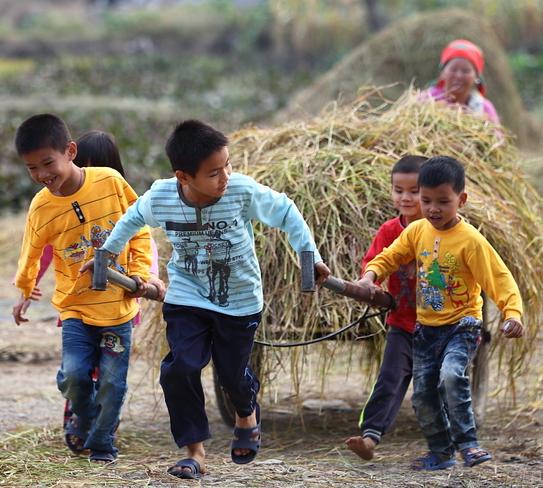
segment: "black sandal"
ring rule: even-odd
[[[256,457],[261,446],[261,439],[262,435],[260,419],[260,408],[257,402],[255,409],[257,425],[255,427],[247,428],[235,427],[233,433],[233,439],[231,445],[231,457],[233,462],[237,464],[247,464],[253,461]],[[243,455],[238,455],[234,453],[234,449],[246,449],[251,451],[247,454]]]
[[[170,467],[167,471],[170,475],[183,479],[197,479],[201,478],[202,474],[201,468],[199,462],[194,459],[190,458],[186,458],[178,461],[175,465]]]

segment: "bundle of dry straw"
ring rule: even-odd
[[[235,170],[251,175],[258,181],[286,194],[296,203],[312,230],[320,252],[335,276],[351,279],[358,278],[360,261],[380,224],[396,215],[390,201],[390,171],[393,164],[405,154],[454,156],[466,165],[468,202],[463,215],[483,233],[504,259],[517,280],[525,302],[527,340],[505,345],[505,341],[497,341],[511,371],[517,373],[536,345],[535,338],[543,305],[539,289],[543,267],[541,240],[543,236],[542,199],[525,180],[517,162],[519,157],[509,134],[481,119],[435,102],[423,102],[417,92],[408,92],[395,103],[385,103],[375,110],[376,89],[366,89],[353,105],[339,109],[331,107],[309,123],[293,122],[274,128],[246,128],[231,135],[230,151]],[[303,339],[344,325],[360,315],[361,306],[324,290],[308,297],[300,292],[300,270],[297,257],[283,233],[256,225],[256,246],[260,259],[265,289],[265,308],[260,337],[279,341],[285,338]],[[377,341],[364,351],[364,355],[381,347],[382,341]],[[299,353],[292,352],[296,364],[303,358]],[[323,349],[330,355],[330,345]],[[156,336],[156,328],[150,331]]]

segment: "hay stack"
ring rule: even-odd
[[[501,350],[510,361],[511,372],[516,372],[533,350],[543,307],[540,291],[543,260],[541,241],[543,235],[542,200],[524,179],[516,163],[517,153],[508,135],[497,132],[495,127],[485,121],[434,102],[422,103],[416,93],[408,92],[397,102],[380,113],[373,111],[363,98],[341,111],[324,113],[319,118],[307,123],[297,122],[270,129],[246,128],[231,135],[231,159],[236,170],[252,175],[256,180],[290,196],[301,210],[314,234],[319,249],[334,275],[348,279],[358,278],[360,260],[379,226],[396,214],[390,202],[390,170],[394,162],[407,152],[429,156],[442,154],[454,156],[466,164],[468,199],[464,214],[471,223],[480,228],[508,264],[520,287],[526,307],[527,340]],[[264,282],[265,304],[263,324],[259,337],[277,340],[307,338],[322,332],[324,326],[336,329],[358,317],[361,307],[326,290],[307,297],[300,292],[300,272],[297,258],[283,233],[256,225],[255,233]],[[290,349],[291,370],[298,379],[298,368],[303,358],[299,351]],[[365,355],[380,348],[378,341],[361,353]],[[333,347],[329,343],[322,354],[333,354]],[[374,96],[375,92],[370,90],[365,96]],[[507,341],[499,340],[498,344],[505,345]]]
[[[278,114],[275,120],[281,122],[306,115],[314,116],[328,103],[339,98],[342,103],[350,103],[356,98],[359,87],[366,85],[382,86],[393,83],[399,84],[386,90],[386,96],[396,100],[413,81],[416,87],[423,88],[437,77],[440,52],[447,43],[456,38],[466,38],[478,44],[484,51],[486,60],[485,75],[488,96],[495,105],[505,126],[512,130],[523,143],[525,139],[523,118],[524,110],[504,51],[499,40],[490,27],[474,14],[456,9],[452,9],[414,15],[395,23],[362,44],[311,85],[294,96],[287,108]]]

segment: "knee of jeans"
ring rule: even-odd
[[[412,403],[413,407],[415,410],[419,408],[423,405],[425,404],[425,400],[426,396],[424,392],[418,391],[413,391],[412,398]]]
[[[91,373],[88,369],[82,368],[73,368],[75,369],[62,370],[57,377],[58,382],[59,386],[61,386],[65,389],[79,388],[87,384],[92,384],[92,378]]]
[[[440,385],[447,391],[455,391],[458,387],[466,382],[467,376],[464,369],[459,367],[458,365],[448,365],[444,364],[441,371],[440,378]]]
[[[111,394],[117,396],[124,396],[127,390],[127,383],[125,379],[114,376],[103,376],[99,379],[99,387],[98,391],[103,394]]]
[[[425,398],[420,396],[416,397],[413,394],[412,401],[412,405],[416,416],[420,426],[427,430],[431,426],[435,425],[436,413],[436,409],[431,405],[427,402]]]

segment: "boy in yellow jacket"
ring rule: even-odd
[[[64,397],[72,401],[74,417],[66,429],[66,444],[75,452],[90,448],[90,460],[97,462],[114,462],[118,451],[113,445],[113,436],[127,388],[126,379],[131,342],[132,319],[139,312],[135,298],[127,297],[121,288],[109,288],[103,292],[92,291],[90,273],[79,274],[80,265],[93,256],[93,249],[101,246],[118,220],[138,197],[118,172],[109,168],[79,168],[72,162],[78,150],[64,122],[53,114],[40,114],[29,118],[18,128],[15,141],[17,151],[24,161],[32,179],[45,187],[33,197],[27,216],[24,240],[20,255],[15,283],[25,298],[29,298],[34,288],[43,248],[50,243],[53,248],[56,285],[52,303],[59,312],[62,323],[62,364],[57,376],[57,384]],[[140,293],[144,291],[151,261],[150,234],[146,229],[134,236],[119,256],[118,263],[139,282]],[[99,388],[95,388],[91,375],[97,365],[100,370]],[[14,317],[17,324],[27,321],[20,310]]]
[[[482,320],[481,288],[493,299],[503,314],[505,321],[502,331],[506,338],[522,337],[523,329],[521,322],[522,304],[518,288],[510,272],[498,254],[480,233],[456,213],[466,202],[464,169],[458,161],[450,157],[440,156],[429,159],[422,167],[419,176],[421,210],[424,218],[409,225],[393,243],[367,265],[365,275],[359,282],[373,289],[375,280],[381,281],[401,265],[416,260],[417,266],[417,320],[413,348],[413,404],[420,426],[429,446],[429,453],[415,460],[411,468],[419,470],[431,470],[444,469],[455,464],[455,449],[460,450],[466,466],[473,466],[491,459],[491,455],[478,444],[467,371],[480,339]]]

